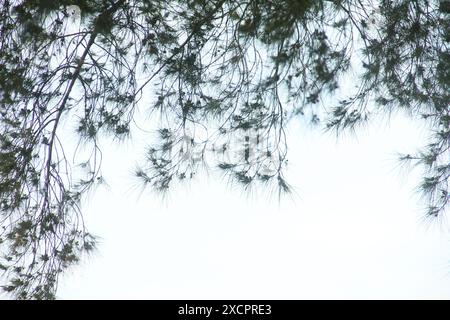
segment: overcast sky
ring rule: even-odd
[[[149,136],[138,134],[120,146],[105,140],[101,146],[103,154],[102,173],[108,184],[88,196],[83,208],[86,225],[90,231],[100,237],[98,251],[70,270],[61,280],[57,296],[61,299],[349,299],[377,299],[450,298],[450,231],[447,222],[424,219],[423,205],[414,191],[421,172],[400,169],[396,154],[413,152],[425,144],[426,128],[398,114],[389,122],[377,122],[353,135],[336,137],[294,122],[288,131],[289,163],[286,178],[294,188],[295,193],[278,201],[276,195],[271,197],[264,193],[247,193],[211,172],[200,176],[189,186],[175,189],[164,199],[140,188],[132,173]],[[78,10],[68,33],[80,28]],[[355,82],[349,80],[342,90],[347,93]],[[73,119],[66,119],[65,130],[74,126]],[[65,139],[66,149],[70,151],[69,139]]]
[[[101,237],[97,252],[67,274],[61,281],[58,298],[67,299],[356,299],[446,299],[450,298],[450,241],[447,224],[443,221],[422,219],[424,211],[414,190],[421,172],[402,170],[396,158],[396,152],[412,152],[421,146],[427,131],[403,116],[395,116],[388,127],[385,122],[337,139],[332,135],[294,124],[289,130],[289,167],[286,176],[295,189],[295,194],[278,202],[276,195],[271,198],[264,194],[248,194],[212,173],[209,178],[204,175],[187,187],[174,190],[165,200],[147,191],[141,192],[131,174],[144,142],[136,139],[118,147],[105,143],[103,171],[110,188],[100,188],[90,195],[84,208],[87,225],[90,231]]]

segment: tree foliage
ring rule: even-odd
[[[372,0],[254,0],[240,1],[218,0],[157,0],[153,1],[119,0],[40,1],[34,0],[1,0],[0,17],[0,252],[0,268],[4,271],[6,282],[3,289],[22,299],[54,299],[59,275],[69,266],[95,247],[95,238],[85,230],[80,204],[83,194],[97,183],[100,177],[101,157],[98,141],[102,135],[126,139],[135,125],[137,109],[159,116],[158,139],[145,150],[145,161],[136,171],[136,176],[147,186],[165,193],[175,182],[191,179],[204,163],[216,166],[232,179],[246,188],[259,184],[276,186],[282,193],[290,190],[283,174],[287,157],[285,128],[288,122],[303,117],[338,132],[367,122],[374,115],[406,110],[412,118],[427,122],[431,142],[418,154],[405,155],[401,158],[423,166],[425,173],[421,187],[429,203],[428,215],[441,216],[448,207],[450,160],[450,5],[448,0]],[[63,119],[74,122],[81,143],[93,150],[80,164],[87,169],[82,176],[73,174],[73,164],[67,156],[61,136]],[[322,103],[329,97],[337,96],[344,78],[354,70],[361,70],[355,90],[331,106]]]

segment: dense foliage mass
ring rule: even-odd
[[[302,117],[333,130],[351,129],[370,120],[370,116],[400,110],[408,111],[412,119],[425,121],[430,131],[430,142],[420,153],[401,156],[403,160],[413,161],[425,169],[421,187],[428,200],[428,215],[441,216],[448,207],[450,164],[450,2],[446,0],[332,0],[324,1],[302,0],[156,0],[152,1],[122,0],[0,0],[0,252],[0,266],[6,281],[3,289],[20,299],[50,299],[55,297],[59,274],[95,247],[95,238],[86,231],[80,207],[81,196],[100,179],[101,154],[97,142],[102,135],[126,139],[134,125],[137,109],[159,116],[159,128],[145,128],[158,130],[159,139],[145,150],[146,162],[136,169],[136,175],[146,186],[164,192],[177,182],[191,179],[202,164],[214,165],[246,188],[259,184],[276,186],[281,191],[289,191],[289,186],[283,174],[287,156],[285,128],[288,122]],[[76,122],[76,130],[83,145],[93,149],[85,159],[75,164],[68,158],[61,135],[61,121]],[[338,93],[343,80],[350,70],[359,72],[355,90],[331,105],[321,103]],[[72,173],[74,164],[86,168],[83,176]]]

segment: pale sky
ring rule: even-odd
[[[189,186],[174,189],[166,200],[147,190],[142,191],[132,175],[136,162],[140,159],[147,137],[139,134],[119,147],[107,141],[101,144],[104,157],[102,173],[110,187],[100,188],[88,196],[83,208],[86,225],[90,231],[101,238],[97,251],[62,277],[57,295],[58,299],[418,299],[450,299],[450,234],[447,222],[423,219],[424,209],[414,191],[421,172],[400,169],[396,152],[413,152],[425,142],[426,130],[403,116],[394,116],[389,125],[379,123],[358,131],[356,135],[345,135],[337,139],[331,134],[325,134],[294,122],[288,133],[289,165],[286,176],[296,193],[279,201],[276,196],[268,197],[267,193],[249,194],[232,185],[211,170],[209,179],[205,173]],[[75,22],[71,28],[76,31],[79,26]]]
[[[165,201],[148,190],[141,193],[132,176],[132,170],[142,151],[139,139],[125,143],[121,148],[105,143],[103,172],[110,188],[101,188],[92,194],[84,207],[86,222],[90,231],[101,237],[98,251],[78,266],[72,268],[61,281],[57,296],[61,299],[442,299],[450,299],[450,238],[446,221],[424,220],[422,206],[414,190],[421,172],[401,170],[395,152],[413,152],[423,144],[426,130],[403,116],[395,116],[390,125],[378,124],[338,139],[332,135],[294,125],[289,130],[289,166],[286,176],[295,189],[295,194],[278,202],[277,197],[270,199],[266,195],[246,194],[238,187],[230,185],[218,175],[202,176],[188,187],[175,189]]]

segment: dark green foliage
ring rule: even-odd
[[[88,234],[83,223],[80,206],[82,196],[100,180],[100,157],[97,141],[103,135],[123,139],[129,137],[136,120],[137,109],[160,118],[160,128],[146,128],[157,132],[156,142],[151,143],[136,174],[143,184],[161,192],[167,192],[174,183],[191,179],[203,168],[211,165],[245,188],[271,184],[284,193],[290,189],[283,175],[287,156],[285,129],[288,122],[300,117],[309,117],[312,124],[326,118],[325,127],[331,130],[352,129],[370,120],[371,113],[383,114],[399,109],[408,111],[412,118],[428,122],[431,142],[419,154],[403,156],[403,161],[412,161],[426,169],[421,189],[428,199],[430,215],[441,216],[448,206],[450,95],[449,15],[448,1],[400,0],[393,1],[347,0],[266,0],[232,1],[224,0],[152,1],[98,0],[68,1],[0,0],[0,252],[0,268],[8,279],[2,289],[21,299],[54,299],[60,273],[95,248],[95,238]],[[92,147],[89,159],[81,159],[84,175],[75,177],[60,138],[62,119],[76,119],[71,123],[84,146]],[[357,89],[331,106],[321,109],[323,99],[337,93],[343,77],[348,74],[352,59],[360,62],[361,68]],[[152,104],[148,105],[149,91],[157,95]],[[80,17],[74,15],[73,5],[78,5]]]

